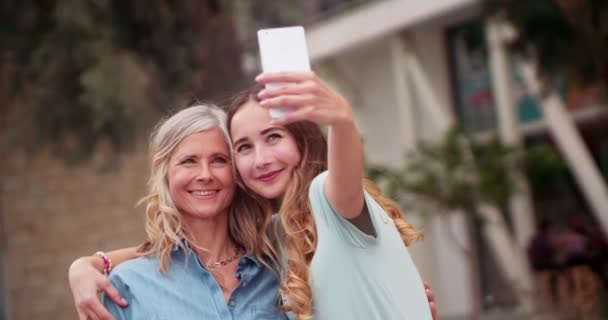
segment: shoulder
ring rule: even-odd
[[[322,195],[324,196],[324,184],[328,174],[328,171],[324,171],[320,173],[311,181],[309,188],[309,198],[312,200],[315,196]]]
[[[311,183],[309,189],[309,199],[313,207],[313,211],[316,209],[326,209],[337,213],[329,201],[325,194],[324,185],[328,175],[328,171],[323,171],[314,178]],[[374,198],[364,189],[364,198],[365,204],[371,212],[384,211]]]
[[[313,185],[315,186],[322,185],[326,179],[328,175],[328,171],[326,170],[320,173],[314,178],[313,179],[311,183],[311,189]]]
[[[128,307],[122,307],[116,304],[104,294],[103,299],[103,304],[116,320],[127,320],[131,319],[135,308],[135,312],[140,313],[141,311],[134,297],[138,297],[147,287],[150,278],[155,276],[154,274],[158,268],[158,259],[151,257],[141,257],[126,261],[116,266],[111,272],[108,278],[112,284],[129,303]]]
[[[111,274],[127,274],[135,271],[139,272],[143,270],[152,269],[158,268],[159,264],[159,259],[154,256],[144,256],[126,261],[117,266],[112,270]]]
[[[115,267],[111,272],[108,279],[115,285],[124,283],[137,281],[137,279],[147,278],[157,273],[158,273],[159,263],[159,259],[152,256],[145,256],[123,262]]]

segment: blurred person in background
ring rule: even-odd
[[[604,290],[608,292],[608,273],[607,269],[608,253],[608,242],[602,231],[596,226],[588,226],[587,231],[589,240],[588,261],[590,267],[600,280]]]
[[[584,224],[576,217],[570,219],[569,223],[557,228],[554,237],[556,252],[556,259],[558,267],[557,274],[557,288],[558,300],[561,307],[574,310],[580,315],[587,312],[593,308],[597,301],[599,296],[599,279],[594,273],[590,265],[590,261],[592,245],[590,237]]]
[[[294,313],[297,318],[329,319],[336,315],[352,319],[377,319],[402,318],[408,314],[407,307],[429,301],[432,315],[436,318],[433,294],[429,289],[415,290],[416,281],[403,275],[418,275],[405,245],[422,236],[403,220],[400,210],[389,200],[383,197],[375,186],[363,180],[363,151],[359,134],[355,126],[350,105],[312,73],[261,74],[257,79],[260,83],[281,82],[286,84],[279,89],[263,90],[259,87],[237,96],[230,109],[229,124],[233,140],[234,159],[239,179],[246,189],[262,197],[261,203],[279,212],[274,234],[282,254],[280,259],[283,263],[281,291],[284,301],[284,309]],[[115,290],[99,279],[99,260],[92,257],[84,257],[74,263],[70,271],[70,281],[78,308],[97,309],[94,297],[97,291],[106,291],[111,299],[120,304],[120,298]],[[285,106],[295,108],[294,112],[278,120],[271,120],[266,109]],[[111,256],[117,262],[135,257],[134,249],[122,249]],[[318,125],[313,122],[329,125],[329,144],[325,139]]]
[[[553,292],[554,294],[553,282],[555,274],[555,263],[554,259],[556,253],[553,245],[551,231],[552,224],[546,220],[540,222],[536,231],[529,243],[527,250],[528,257],[533,273],[537,295],[537,304],[541,312],[553,312],[554,308],[554,304]]]

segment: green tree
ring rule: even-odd
[[[0,6],[0,98],[1,127],[11,136],[4,141],[5,146],[24,146],[33,151],[43,146],[50,146],[60,154],[76,159],[87,155],[100,140],[105,139],[118,151],[126,149],[131,143],[139,127],[148,125],[167,109],[181,106],[191,99],[207,100],[228,92],[241,82],[240,50],[232,22],[228,3],[219,1],[174,1],[166,0],[132,1],[112,0],[90,1],[61,0],[57,1],[27,0],[5,0]]]
[[[605,57],[608,56],[608,2],[601,0],[536,0],[532,1],[510,0],[484,0],[486,16],[502,16],[515,28],[517,35],[511,46],[513,51],[526,57],[533,56],[538,63],[541,79],[547,90],[559,85],[559,77],[567,74],[569,81],[574,81],[584,86],[595,85],[601,86],[605,94],[608,84],[608,62]]]
[[[517,153],[494,137],[490,141],[480,142],[472,139],[465,133],[457,129],[453,129],[446,134],[443,140],[438,143],[420,143],[416,150],[406,155],[403,167],[397,168],[375,165],[369,165],[367,173],[369,177],[386,185],[387,192],[393,198],[398,199],[405,193],[416,195],[424,203],[431,203],[442,212],[452,212],[459,209],[469,213],[475,213],[473,209],[480,203],[487,203],[500,207],[504,207],[510,197],[516,190],[515,183],[509,173],[509,168],[517,161]]]

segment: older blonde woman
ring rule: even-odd
[[[140,247],[140,257],[120,264],[108,278],[130,303],[125,309],[108,299],[103,302],[115,319],[218,319],[222,318],[247,319],[281,319],[285,317],[277,302],[277,276],[269,268],[268,259],[272,254],[264,231],[269,219],[262,208],[257,208],[254,201],[237,188],[234,177],[225,114],[214,106],[198,105],[182,110],[159,124],[152,133],[150,147],[151,175],[149,179],[149,193],[141,202],[146,204],[145,227],[148,241]],[[94,312],[80,311],[79,319],[98,319]]]

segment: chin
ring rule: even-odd
[[[255,193],[264,198],[272,200],[273,199],[278,198],[282,195],[280,192],[273,190],[269,190],[269,188],[263,188],[262,190],[256,189],[258,190],[253,190]]]

